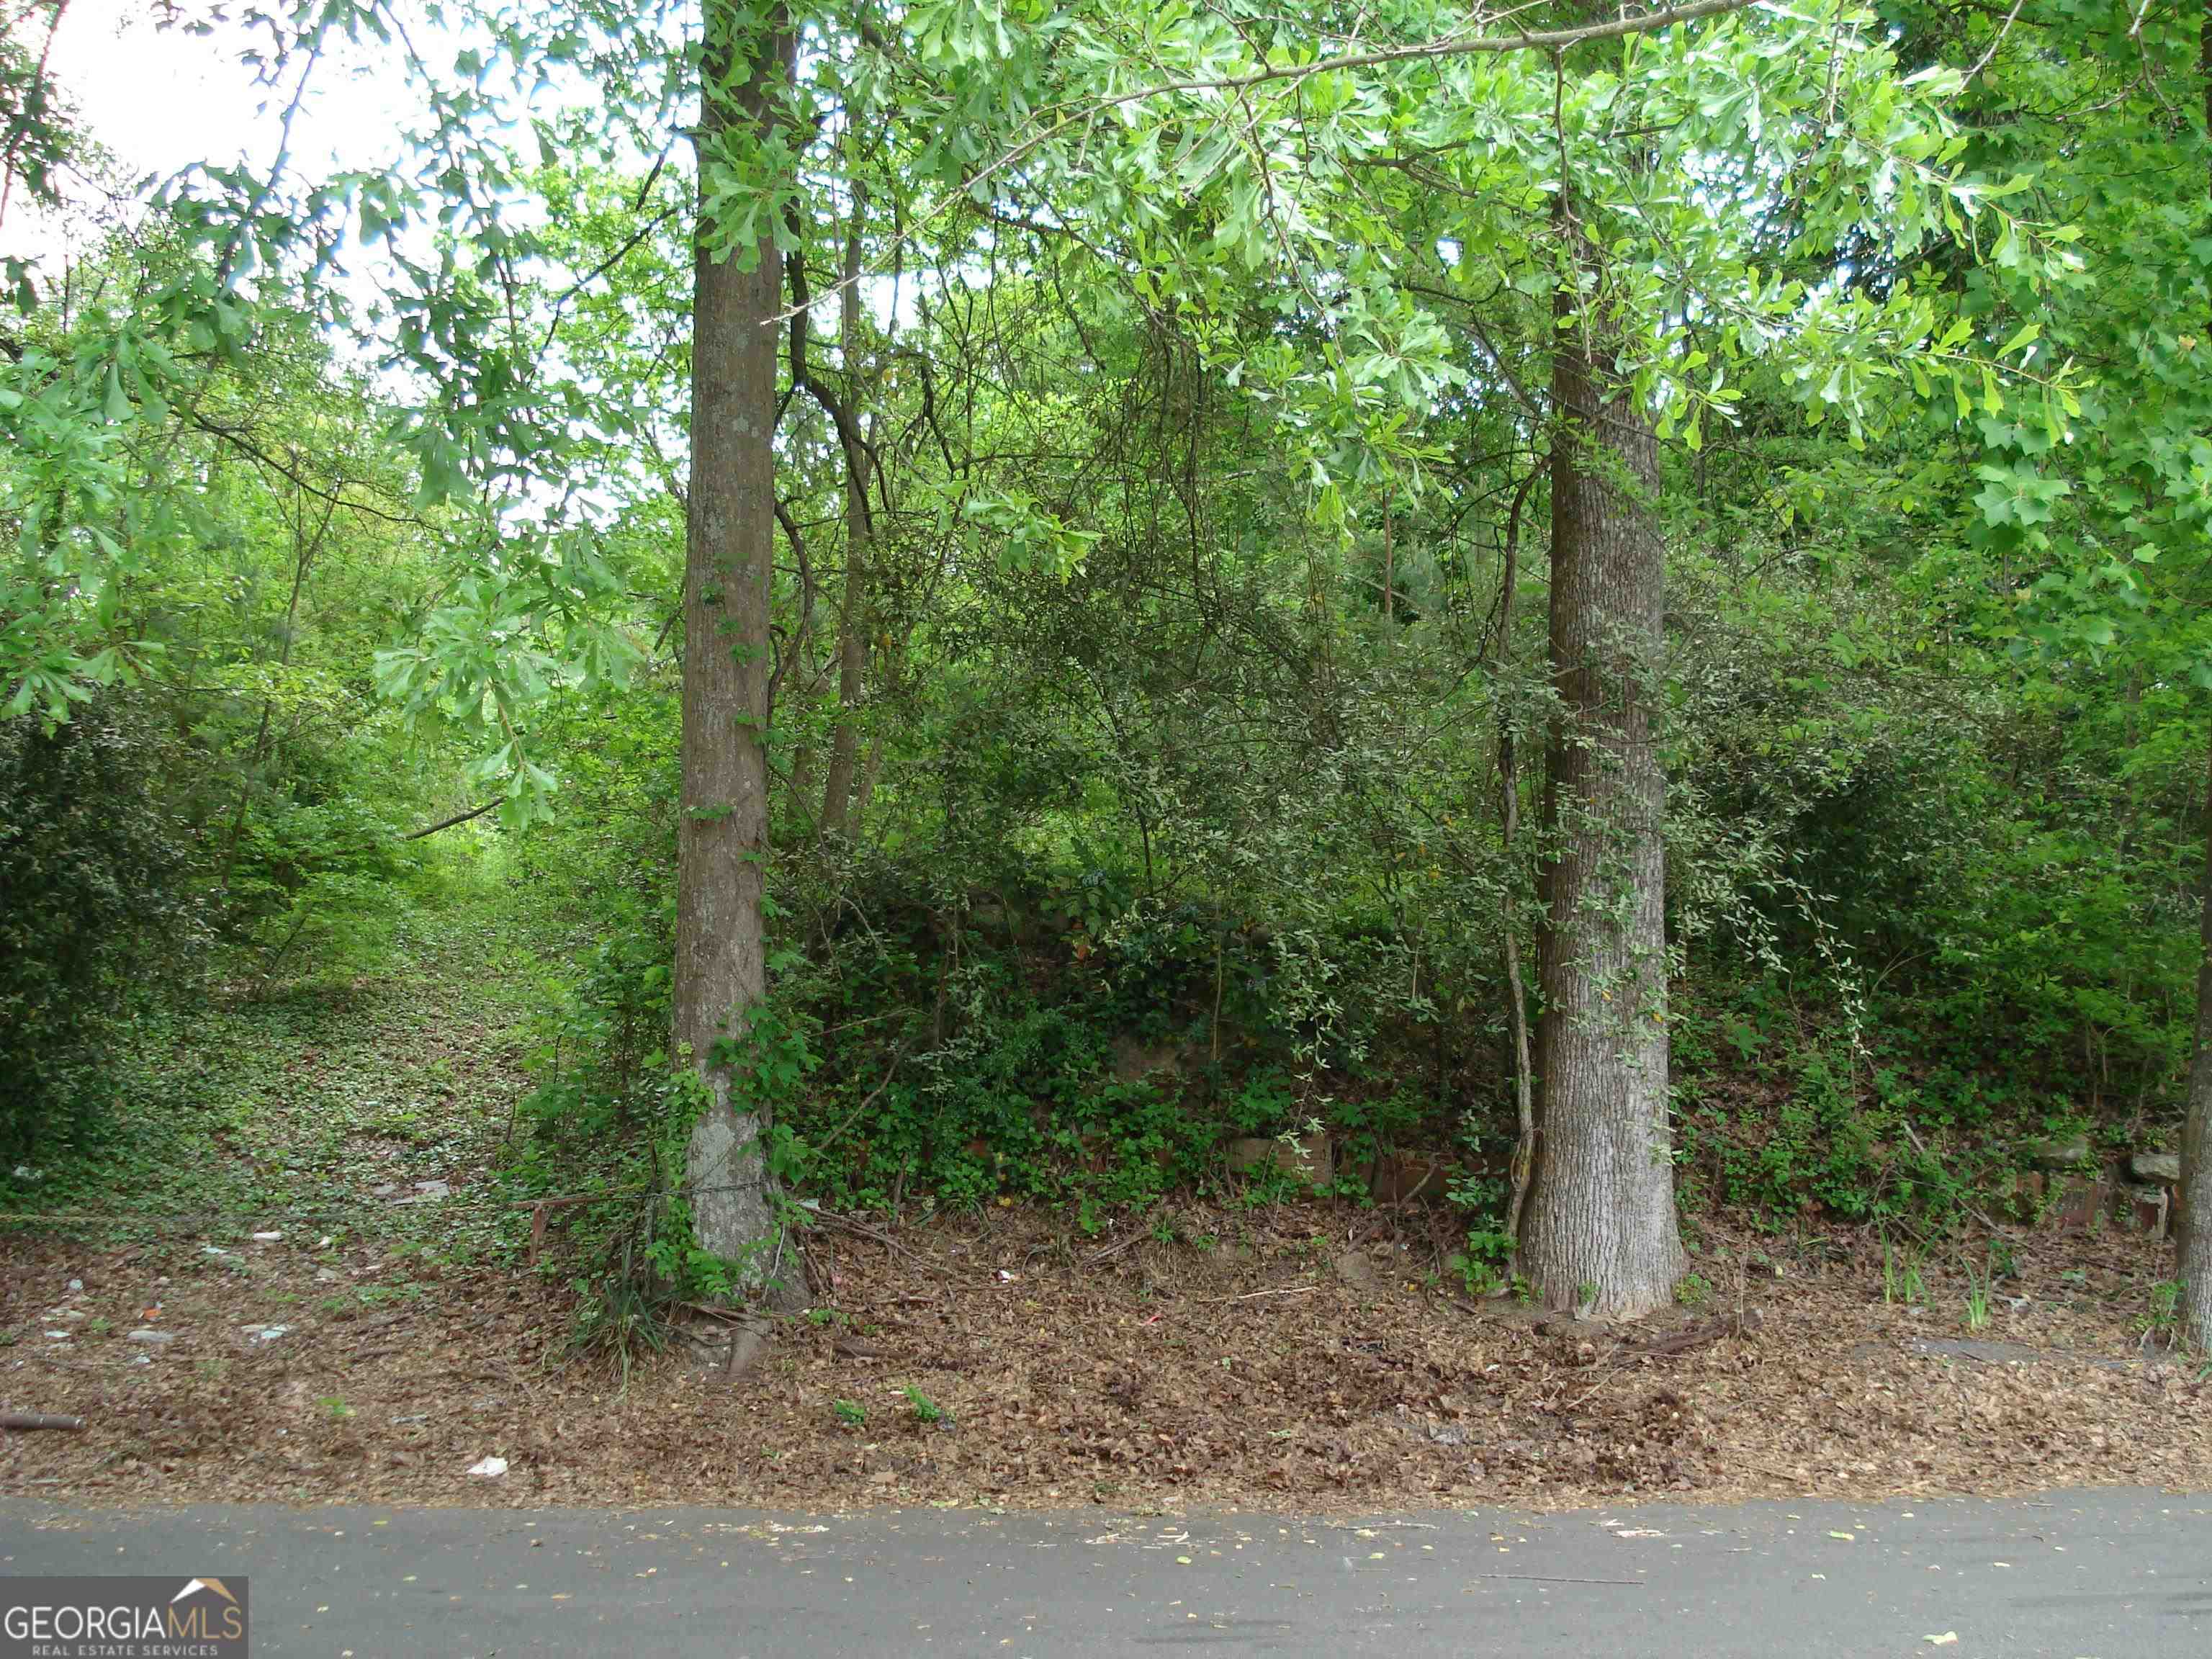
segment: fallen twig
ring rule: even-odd
[[[1624,1351],[1625,1354],[1636,1357],[1663,1356],[1680,1353],[1729,1336],[1742,1334],[1746,1322],[1740,1316],[1725,1316],[1650,1343],[1629,1346]]]
[[[1469,1576],[1484,1579],[1592,1585],[1609,1585],[1639,1588],[1646,1587],[1644,1581],[1503,1573],[1482,1573]]]
[[[1149,1238],[1152,1235],[1147,1231],[1133,1230],[1129,1236],[1095,1252],[1087,1259],[1087,1265],[1095,1267],[1129,1249]]]
[[[1594,1384],[1561,1410],[1559,1415],[1571,1416],[1611,1382],[1626,1371],[1628,1356],[1602,1374]],[[1553,1397],[1554,1402],[1564,1390],[1563,1387]]]
[[[1296,1294],[1321,1288],[1316,1282],[1297,1285],[1267,1289],[1235,1295],[1202,1298],[1199,1299],[1199,1306],[1246,1301],[1272,1296]]]
[[[82,1431],[87,1427],[84,1419],[77,1417],[36,1412],[0,1412],[0,1430],[25,1431],[50,1430],[53,1431]]]
[[[938,1264],[908,1249],[884,1231],[848,1217],[824,1209],[815,1208],[805,1212],[811,1219],[838,1227],[877,1243],[916,1265],[934,1271],[942,1271]]]
[[[506,1201],[504,1207],[519,1208],[556,1208],[610,1201],[623,1197],[637,1195],[653,1189],[641,1185],[599,1192],[510,1200]]]

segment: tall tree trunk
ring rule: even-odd
[[[2206,852],[2194,1054],[2188,1084],[2176,1224],[2179,1275],[2184,1285],[2180,1326],[2190,1341],[2200,1351],[2212,1348],[2212,750],[2209,750],[2205,812]],[[2212,0],[2206,0],[2200,18],[2200,88],[2207,137],[2212,137]],[[2212,178],[2208,178],[2208,196],[2212,196]]]
[[[702,1081],[707,1103],[688,1142],[684,1186],[699,1245],[741,1265],[744,1281],[760,1286],[775,1273],[776,1213],[757,1118],[733,1097],[726,1044],[741,1037],[765,986],[763,897],[769,826],[766,729],[773,649],[769,623],[775,529],[774,456],[781,266],[770,233],[763,228],[757,248],[734,249],[705,208],[719,161],[775,119],[774,101],[793,72],[795,42],[780,10],[756,31],[734,0],[708,0],[699,131],[702,204],[696,234],[691,439],[684,605],[684,626],[674,1035]]]
[[[866,570],[872,538],[866,458],[847,447],[845,477],[846,562],[838,632],[838,707],[819,825],[823,834],[851,835],[866,646]],[[857,401],[860,334],[859,283],[862,261],[865,200],[856,187],[852,222],[844,252],[841,299],[841,350],[848,401]]]
[[[1654,741],[1663,641],[1663,550],[1656,520],[1658,454],[1650,420],[1616,376],[1600,306],[1563,291],[1553,369],[1551,666],[1561,706],[1550,743],[1545,803],[1547,925],[1540,951],[1540,1132],[1521,1243],[1521,1265],[1547,1305],[1632,1317],[1667,1303],[1686,1266],[1676,1221],[1668,1118],[1662,770]]]
[[[2188,1339],[2199,1351],[2212,1349],[2212,751],[2207,753],[2206,852],[2200,927],[2202,949],[2198,976],[2194,1055],[2188,1081],[2177,1214],[2178,1274],[2184,1285],[2181,1322]],[[2212,27],[2208,27],[2208,59],[2212,59]]]

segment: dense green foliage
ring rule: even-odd
[[[1347,1193],[1376,1153],[1417,1147],[1463,1158],[1458,1194],[1493,1226],[1516,1131],[1508,939],[1534,964],[1546,724],[1547,361],[1560,323],[1602,318],[1666,442],[1668,892],[1682,1199],[1769,1218],[1942,1218],[1998,1198],[2026,1138],[2086,1126],[2117,1150],[2170,1139],[2190,1060],[2205,811],[2212,259],[2193,17],[2151,5],[1761,9],[1554,53],[1431,53],[1467,17],[1408,3],[1374,24],[1399,57],[1319,72],[1355,26],[1168,8],[994,9],[935,0],[891,24],[840,14],[809,23],[795,155],[709,155],[705,185],[779,226],[801,317],[779,424],[769,994],[738,1056],[781,1173],[838,1207],[1042,1198],[1099,1218],[1225,1176],[1224,1139],[1332,1128]],[[501,801],[434,844],[497,860],[508,908],[537,951],[534,1085],[510,1158],[520,1194],[662,1192],[696,1105],[669,1052],[681,672],[689,158],[656,133],[682,66],[610,15],[574,25],[522,10],[423,73],[449,166],[408,179],[192,180],[71,270],[33,272],[0,366],[0,1133],[16,1152],[69,1139],[141,993],[241,998],[389,969],[395,916],[430,893],[410,831]],[[514,98],[550,58],[535,164],[469,131],[470,100]],[[0,57],[9,130],[50,156],[67,143],[15,47]],[[307,63],[331,16],[383,35],[391,15],[372,5],[287,15],[285,64]],[[1613,265],[1599,283],[1557,229],[1562,167]],[[367,307],[338,227],[390,257],[389,285]],[[841,410],[860,434],[870,536],[859,560]],[[560,81],[631,68],[600,126]],[[681,1249],[680,1231],[620,1204],[627,1249]],[[823,794],[842,742],[854,780],[848,815]],[[830,335],[840,277],[866,301]]]
[[[0,1156],[27,1156],[37,1142],[51,1146],[98,1109],[106,1056],[131,1012],[145,1010],[175,973],[179,954],[192,945],[198,922],[186,848],[154,800],[155,737],[137,711],[110,702],[82,709],[70,723],[49,732],[21,720],[11,723],[0,751]]]

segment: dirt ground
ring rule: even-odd
[[[0,1241],[0,1409],[81,1415],[85,1431],[0,1433],[0,1493],[92,1504],[235,1501],[629,1505],[679,1502],[829,1510],[885,1504],[1255,1506],[1351,1512],[1439,1504],[1545,1508],[1599,1501],[2012,1492],[2076,1484],[2212,1485],[2212,1406],[2201,1377],[2141,1328],[2152,1284],[2171,1269],[2162,1247],[2123,1235],[2007,1237],[2016,1273],[1997,1279],[1987,1328],[1966,1330],[1966,1274],[1930,1261],[1918,1305],[1885,1301],[1880,1246],[1865,1236],[1790,1241],[1706,1232],[1696,1259],[1700,1299],[1629,1328],[1543,1316],[1508,1298],[1473,1302],[1421,1271],[1435,1256],[1417,1217],[1294,1205],[1260,1210],[1183,1206],[1152,1231],[1083,1238],[1051,1217],[1013,1209],[881,1233],[866,1224],[823,1224],[811,1249],[819,1305],[781,1324],[741,1374],[673,1352],[622,1376],[574,1358],[567,1340],[575,1298],[565,1283],[507,1270],[423,1270],[301,1236],[227,1248],[197,1240],[118,1250],[24,1236]],[[489,1456],[507,1462],[497,1478],[466,1473]]]

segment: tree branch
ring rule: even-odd
[[[410,832],[401,838],[403,842],[410,842],[424,838],[451,828],[482,817],[496,810],[502,803],[495,799],[421,830]]]
[[[788,312],[790,371],[793,387],[804,387],[829,416],[838,434],[848,469],[860,487],[854,492],[860,506],[862,533],[872,535],[872,509],[867,500],[867,479],[878,471],[876,458],[847,401],[821,382],[811,369],[808,353],[811,301],[803,251],[796,248],[785,258],[793,300]],[[794,216],[792,228],[795,236],[800,230]]]
[[[189,421],[206,433],[234,447],[255,462],[272,471],[307,495],[331,506],[364,514],[388,523],[417,528],[426,527],[418,518],[387,512],[366,502],[343,497],[344,480],[341,479],[335,489],[326,489],[305,478],[297,470],[272,455],[243,430],[225,426],[189,407],[183,410]]]

